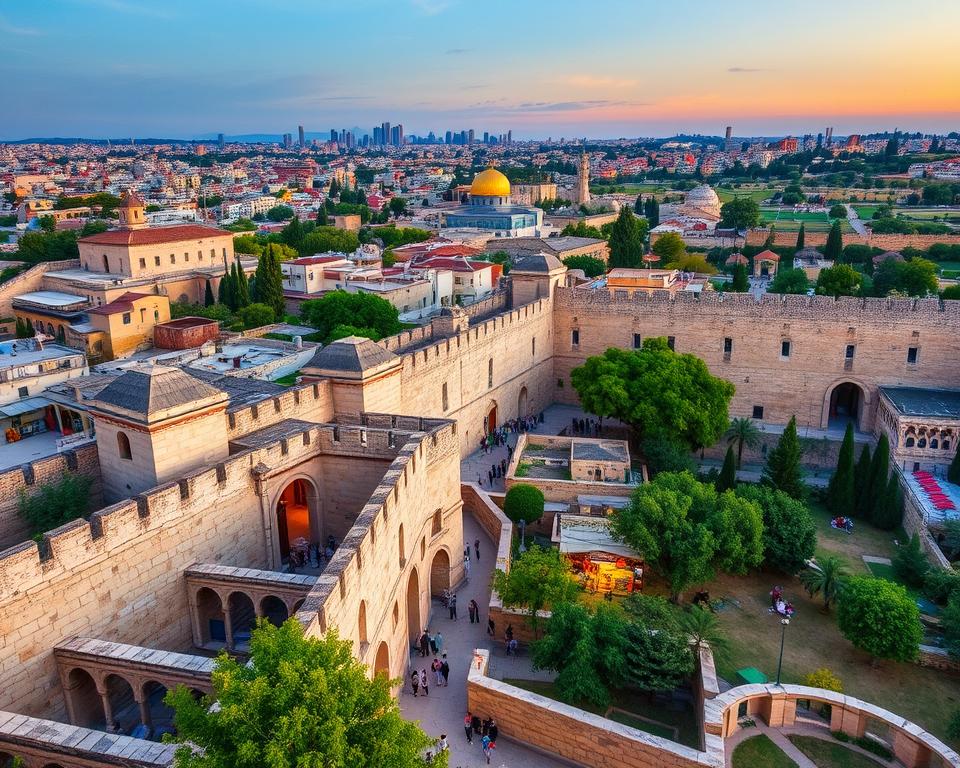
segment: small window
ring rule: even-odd
[[[117,432],[118,450],[121,459],[132,460],[132,455],[130,443],[128,436],[123,432]]]
[[[536,357],[536,339],[532,337],[531,342],[531,351],[532,357]]]
[[[140,309],[141,321],[140,319],[141,324],[145,322],[145,317],[146,311],[145,307]]]
[[[122,319],[123,325],[127,325],[131,323],[131,313],[123,313]]]
[[[571,342],[573,346],[578,346],[580,342],[580,333],[578,329],[574,329],[571,333]]]
[[[926,448],[927,444],[927,442],[926,438],[920,437],[917,443],[917,447],[920,448]]]
[[[434,536],[438,535],[442,529],[442,509],[437,509],[433,515],[432,520],[431,535]]]
[[[731,337],[724,337],[723,351],[725,355],[731,355],[733,346],[733,341]]]
[[[942,442],[942,449],[945,450],[949,450],[950,448],[950,440],[944,439]]]
[[[21,386],[23,387],[18,387],[18,395],[21,399],[29,396],[29,388],[25,386]]]
[[[488,388],[492,388],[493,384],[493,359],[491,358],[488,362]]]
[[[139,265],[140,269],[145,269],[146,267],[146,259],[144,258],[140,258],[139,261]]]
[[[667,339],[667,344],[669,349],[673,351],[675,350],[675,337],[673,336],[668,336]]]
[[[755,419],[762,420],[764,417],[764,407],[760,405],[754,405],[752,409],[752,418]]]
[[[175,254],[170,254],[170,262],[171,264],[175,264],[176,263]]]
[[[783,358],[789,358],[791,353],[791,342],[788,340],[781,340],[781,349],[780,356]]]
[[[939,446],[939,442],[937,438],[932,438],[930,441],[930,448],[933,449],[937,449]]]
[[[154,310],[154,321],[157,323],[161,322],[160,321],[160,314],[158,310]]]
[[[907,362],[909,365],[913,365],[917,364],[918,360],[918,355],[919,351],[918,347],[909,347],[907,353]]]
[[[202,261],[203,259],[203,255],[202,250],[198,250],[198,261]]]
[[[558,378],[557,381],[557,388],[560,389],[564,388],[564,382],[562,378]]]
[[[914,447],[915,443],[915,441],[913,437],[907,437],[905,441],[905,447],[909,448]]]
[[[855,353],[855,345],[851,344],[847,344],[845,351],[845,360],[853,360]]]
[[[447,411],[449,406],[448,399],[448,386],[445,382],[442,386],[442,411],[445,412]]]
[[[189,262],[189,252],[185,252],[184,255],[184,260],[185,262]]]
[[[633,349],[638,349],[642,348],[642,335],[638,333],[633,333]]]
[[[160,266],[161,262],[161,257],[158,255],[154,257],[155,266]]]
[[[215,258],[215,249],[211,248],[210,253],[211,260]]]

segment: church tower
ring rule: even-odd
[[[125,229],[138,229],[147,227],[148,223],[145,217],[145,205],[143,201],[133,190],[128,190],[121,195],[121,204],[118,211],[121,227]]]
[[[584,153],[580,154],[577,183],[577,203],[582,204],[589,203],[591,198],[589,188],[589,157]]]

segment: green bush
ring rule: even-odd
[[[28,522],[33,537],[37,539],[44,533],[85,515],[89,507],[92,479],[84,475],[68,474],[57,480],[40,485],[34,493],[28,494],[25,488],[20,491],[18,503],[19,514]]]
[[[544,494],[540,489],[528,484],[517,484],[510,488],[505,496],[504,511],[508,518],[516,524],[522,519],[528,524],[540,519],[543,515],[544,509]]]
[[[918,588],[924,585],[925,578],[930,568],[930,564],[920,546],[918,537],[914,534],[906,545],[900,547],[892,561],[893,569],[898,578],[905,584],[914,588]]]
[[[937,568],[931,570],[926,574],[923,585],[923,593],[932,601],[940,605],[946,605],[952,595],[960,590],[960,574],[955,571],[949,571]]]

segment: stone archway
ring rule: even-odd
[[[281,562],[288,562],[291,548],[295,541],[303,539],[308,543],[319,543],[322,539],[319,510],[319,495],[316,487],[311,480],[302,477],[293,479],[282,490],[275,504],[278,537],[279,557]]]
[[[844,380],[833,385],[825,395],[823,412],[821,420],[821,428],[845,429],[848,422],[852,421],[857,431],[863,431],[866,425],[865,418],[869,404],[869,397],[866,389],[856,381]]]
[[[203,587],[197,591],[195,599],[200,633],[199,638],[201,646],[210,643],[226,643],[225,618],[221,597],[217,592],[207,587]]]
[[[173,731],[174,710],[165,703],[164,699],[168,691],[166,686],[156,681],[148,681],[143,688],[143,704],[142,709],[147,725],[151,726],[156,734],[157,729],[164,731]]]
[[[106,727],[106,719],[103,708],[103,702],[97,688],[96,682],[88,672],[81,668],[73,668],[67,677],[67,686],[65,693],[72,724],[79,726],[101,730]]]
[[[434,555],[431,562],[430,581],[430,592],[433,597],[440,597],[444,591],[450,588],[450,579],[451,565],[449,553],[444,549],[439,549]]]
[[[289,616],[286,604],[280,598],[273,595],[267,595],[261,602],[261,609],[260,614],[268,621],[275,626],[279,626],[283,624]]]
[[[237,591],[230,594],[228,601],[232,639],[234,648],[248,645],[256,620],[256,613],[253,601],[248,595],[242,592]]]
[[[106,698],[109,703],[111,722],[107,724],[108,730],[112,724],[114,729],[127,733],[138,723],[142,722],[140,709],[132,685],[124,678],[115,674],[110,674],[105,680]]]
[[[382,674],[390,678],[390,668],[389,649],[386,642],[382,641],[379,645],[375,659],[374,666],[374,676]]]
[[[15,756],[7,752],[0,752],[0,768],[12,768],[15,763]]]
[[[496,401],[491,401],[487,408],[485,417],[484,418],[484,435],[488,435],[496,430],[498,426],[498,409]]]
[[[522,418],[528,415],[527,409],[528,407],[528,391],[526,386],[522,386],[518,395],[517,416],[518,418]]]
[[[407,614],[408,644],[413,644],[420,635],[424,627],[421,620],[420,603],[420,595],[419,578],[415,566],[412,570],[408,581],[406,598],[407,608]]]

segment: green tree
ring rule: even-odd
[[[234,274],[232,269],[227,269],[220,281],[218,288],[218,302],[223,305],[229,308],[231,312],[236,311],[237,307],[236,304],[237,294],[234,281]]]
[[[241,254],[256,255],[258,256],[263,252],[263,247],[255,235],[241,235],[234,238],[234,250],[235,254]]]
[[[316,218],[316,223],[318,227],[324,226],[328,226],[328,214],[325,206],[320,205]]]
[[[234,283],[236,287],[237,303],[238,309],[244,307],[250,304],[250,292],[248,278],[238,258],[233,265],[235,270]]]
[[[925,577],[931,569],[929,561],[921,548],[919,538],[914,533],[905,545],[900,546],[892,561],[893,570],[903,584],[915,588],[921,588],[925,581]]]
[[[757,201],[750,197],[738,197],[723,204],[720,211],[721,218],[720,223],[721,227],[730,229],[743,230],[756,228],[760,222],[760,210]]]
[[[855,296],[859,294],[862,282],[862,274],[847,264],[834,264],[836,265],[821,270],[818,276],[815,290],[818,295],[841,296]]]
[[[800,581],[811,596],[822,595],[825,611],[829,611],[831,605],[837,602],[844,594],[849,577],[849,573],[843,560],[838,555],[826,555],[817,559],[816,567],[810,567],[800,574]]]
[[[280,233],[280,238],[283,243],[298,251],[306,234],[304,226],[301,223],[299,217],[295,215],[290,222]]]
[[[397,308],[381,297],[362,292],[350,293],[338,290],[325,294],[322,298],[305,301],[301,304],[301,314],[306,323],[318,329],[321,337],[328,341],[333,329],[341,325],[372,329],[382,338],[399,333],[402,327],[399,321]]]
[[[866,508],[868,512],[868,518],[871,522],[875,522],[878,516],[878,509],[882,504],[888,485],[889,461],[889,441],[885,432],[881,432],[872,460],[871,466],[870,481],[867,491]]]
[[[354,658],[352,642],[339,639],[334,629],[319,637],[306,638],[298,621],[292,617],[278,628],[261,619],[251,637],[249,663],[220,654],[211,678],[213,693],[199,699],[183,684],[167,694],[165,701],[173,710],[179,744],[175,759],[176,768],[300,768],[304,766],[355,766],[359,768],[426,768],[425,751],[433,742],[416,724],[402,717],[390,681],[382,673],[370,679],[366,665]],[[447,766],[447,753],[439,753],[430,766]]]
[[[712,376],[704,362],[693,355],[675,353],[664,338],[647,338],[640,350],[608,349],[603,355],[591,357],[571,372],[571,381],[584,408],[597,416],[615,417],[627,424],[641,437],[663,435],[685,442],[691,449],[714,444],[728,425],[727,409],[735,387],[728,381]]]
[[[937,265],[926,259],[916,258],[903,262],[890,258],[885,260],[874,269],[873,278],[873,289],[876,296],[887,296],[893,291],[911,296],[919,296],[936,295],[938,290]]]
[[[940,294],[941,298],[945,300],[960,300],[960,284],[954,284],[943,289]]]
[[[661,263],[665,264],[678,261],[686,252],[686,245],[678,233],[668,232],[659,236],[653,244],[651,248],[652,252],[660,258]]]
[[[280,204],[272,207],[266,213],[266,218],[274,222],[278,222],[290,219],[294,216],[293,208],[287,205]]]
[[[728,290],[732,292],[749,292],[749,284],[746,266],[743,264],[736,264],[733,269],[732,274],[732,279],[728,286]]]
[[[389,209],[395,218],[408,213],[407,200],[401,197],[393,197],[389,202]]]
[[[57,232],[28,232],[22,235],[17,242],[16,258],[29,264],[35,264],[50,261],[70,260],[79,258],[79,250],[75,231],[66,230]]]
[[[688,681],[694,669],[695,662],[687,635],[674,629],[657,625],[631,621],[626,624],[626,643],[622,650],[622,658],[625,665],[625,677],[630,686],[644,692],[672,691]]]
[[[672,269],[677,269],[682,271],[703,274],[716,274],[718,271],[716,267],[708,261],[703,254],[685,252],[676,259],[665,264],[665,268]]]
[[[105,221],[97,219],[88,219],[84,224],[80,231],[80,238],[87,237],[95,234],[99,234],[108,231],[108,223]]]
[[[583,237],[601,240],[606,239],[600,229],[587,225],[584,221],[579,221],[574,224],[567,224],[561,231],[561,236],[568,236]]]
[[[549,607],[556,611],[562,604],[573,600],[578,588],[571,576],[569,565],[557,549],[545,549],[535,545],[512,560],[509,572],[497,570],[494,577],[493,587],[506,607],[517,607],[526,609],[528,621],[536,635],[539,630],[538,612]]]
[[[805,271],[801,268],[789,268],[778,270],[774,278],[771,282],[768,288],[768,292],[772,293],[789,294],[806,294],[809,289],[809,281]]]
[[[869,509],[867,505],[871,474],[871,453],[869,444],[864,444],[855,469],[855,513],[858,518],[869,518]]]
[[[742,485],[737,488],[737,495],[759,504],[763,517],[764,563],[786,574],[796,574],[814,554],[816,546],[816,524],[805,503],[797,500],[780,491],[761,485]]]
[[[897,473],[890,473],[885,494],[882,502],[877,509],[874,520],[874,525],[881,530],[892,531],[901,525],[903,513],[903,498]]]
[[[611,516],[611,532],[643,556],[646,561],[669,582],[673,599],[678,600],[683,590],[693,584],[709,581],[717,569],[742,574],[762,561],[762,513],[757,505],[728,491],[719,495],[711,484],[698,482],[690,473],[679,473],[661,473],[652,481],[637,488],[626,508],[615,511]]]
[[[326,337],[325,340],[328,344],[340,339],[353,336],[369,338],[374,341],[379,341],[382,337],[375,329],[371,328],[360,327],[344,324],[339,324],[332,329]]]
[[[949,482],[956,484],[960,484],[960,447],[958,447],[950,464],[947,471],[947,478]]]
[[[801,225],[798,231],[796,246],[796,250],[799,251],[803,249],[805,245],[805,226],[803,222],[801,222]]]
[[[28,524],[32,536],[37,537],[72,520],[86,516],[89,505],[92,481],[89,477],[72,473],[64,475],[58,479],[38,485],[32,493],[28,493],[26,489],[20,489],[18,500],[18,512]]]
[[[803,482],[800,464],[802,453],[802,449],[797,435],[796,424],[796,417],[792,416],[776,446],[769,454],[763,476],[763,481],[767,484],[782,491],[795,499],[802,500],[806,494],[806,488]]]
[[[827,506],[834,515],[854,516],[856,499],[855,492],[854,433],[852,422],[848,422],[840,449],[836,468],[829,482],[827,492]]]
[[[845,205],[841,204],[835,204],[829,209],[828,216],[832,219],[845,219],[847,216],[847,209]]]
[[[954,591],[948,598],[947,606],[940,615],[940,625],[943,631],[945,646],[952,657],[960,657],[960,592]]]
[[[275,322],[275,316],[274,311],[270,306],[260,303],[253,303],[241,308],[238,313],[241,321],[246,329],[258,328]]]
[[[824,253],[825,259],[837,263],[842,263],[843,247],[841,225],[840,220],[835,220],[832,225],[827,237]]]
[[[204,305],[209,307],[215,304],[216,300],[213,293],[211,281],[206,279],[205,284]]]
[[[584,255],[577,255],[568,257],[563,260],[564,265],[571,269],[579,269],[584,271],[586,277],[591,278],[598,277],[606,273],[607,265],[602,259],[595,257]]]
[[[697,465],[691,456],[689,447],[666,435],[657,435],[644,438],[641,443],[641,452],[651,476],[654,476],[660,472],[677,472],[688,471],[694,474],[697,470]]]
[[[644,207],[645,215],[651,229],[659,225],[659,204],[656,198],[652,194],[647,200]]]
[[[282,283],[282,275],[276,247],[272,242],[267,247],[259,259],[254,278],[257,303],[264,304],[272,309],[275,317],[283,317],[285,313],[285,306]]]
[[[318,227],[304,237],[300,250],[300,255],[305,256],[328,252],[351,253],[359,249],[360,241],[356,233],[330,226],[322,227]]]
[[[916,660],[922,638],[922,630],[919,618],[919,609],[904,587],[889,580],[869,577],[851,577],[847,582],[839,602],[838,625],[842,634],[856,646],[876,659],[889,659],[905,662]]]
[[[518,524],[522,519],[527,524],[532,523],[542,518],[544,511],[544,493],[535,486],[525,483],[520,483],[512,486],[507,492],[504,501],[504,512],[511,521]]]
[[[717,661],[728,659],[730,652],[730,643],[725,631],[714,612],[698,606],[691,606],[681,614],[680,627],[689,640],[690,645],[695,657],[699,657],[701,651],[705,648],[709,647]]]
[[[611,268],[618,267],[638,268],[642,266],[642,258],[644,254],[644,243],[648,225],[644,219],[638,219],[628,207],[623,207],[612,227],[609,242],[610,253],[609,262]]]
[[[811,687],[824,689],[840,693],[843,691],[842,681],[828,668],[823,667],[818,669],[804,677],[803,684]]]
[[[736,470],[737,472],[736,461],[732,446],[728,446],[720,473],[716,481],[715,486],[718,492],[735,489],[737,487]]]
[[[725,433],[728,445],[737,444],[737,469],[741,467],[744,447],[755,449],[761,444],[761,432],[752,419],[745,417],[737,417],[731,420],[728,428]]]

